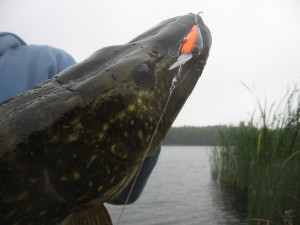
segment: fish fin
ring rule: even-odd
[[[188,61],[193,57],[193,55],[190,51],[189,53],[184,53],[179,56],[176,62],[172,64],[169,68],[169,70],[171,70],[181,65],[182,65]]]
[[[72,213],[63,221],[63,225],[112,225],[112,222],[109,214],[107,210],[103,204],[99,205],[96,205],[92,204],[94,205],[89,205],[77,210]]]

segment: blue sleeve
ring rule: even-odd
[[[134,186],[131,194],[127,203],[129,204],[134,202],[138,199],[142,192],[144,188],[151,173],[157,162],[161,150],[160,146],[156,151],[151,157],[147,157],[144,162],[141,169],[140,174],[138,174],[136,182]],[[126,200],[128,196],[133,183],[133,180],[124,190],[124,191],[119,194],[115,199],[107,202],[108,203],[118,205],[122,205],[126,203]]]
[[[68,54],[62,50],[47,46],[27,45],[20,39],[12,34],[4,35],[0,37],[0,102],[17,95],[50,78],[71,65],[75,64],[75,60]]]

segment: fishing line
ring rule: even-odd
[[[154,131],[152,135],[146,151],[144,155],[141,163],[138,169],[134,179],[127,197],[121,212],[118,218],[116,225],[119,225],[120,221],[128,202],[131,195],[134,187],[136,183],[138,175],[139,175],[142,167],[149,151],[150,149],[150,147],[154,139],[156,133],[160,124],[164,114],[165,114],[167,106],[168,106],[169,102],[175,88],[176,88],[176,84],[181,76],[182,70],[182,65],[180,65],[178,69],[178,71],[174,77],[173,77],[170,89],[170,91],[169,95],[159,119]]]

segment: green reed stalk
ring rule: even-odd
[[[253,115],[252,119],[246,124],[242,123],[237,127],[230,127],[229,130],[221,133],[221,147],[215,150],[211,160],[213,177],[223,183],[229,185],[233,188],[248,195],[247,206],[249,224],[253,225],[262,224],[269,224],[300,225],[300,119],[300,99],[299,90],[295,87],[292,91],[288,91],[288,93],[282,101],[277,105],[273,104],[269,110],[258,101],[259,117],[257,118]]]

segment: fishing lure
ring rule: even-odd
[[[199,28],[197,20],[197,15],[195,15],[195,24],[184,38],[180,47],[179,50],[178,54],[179,56],[176,62],[170,66],[169,70],[171,70],[179,66],[184,64],[188,61],[194,57],[195,57],[199,56],[203,48],[203,40],[200,29]]]

